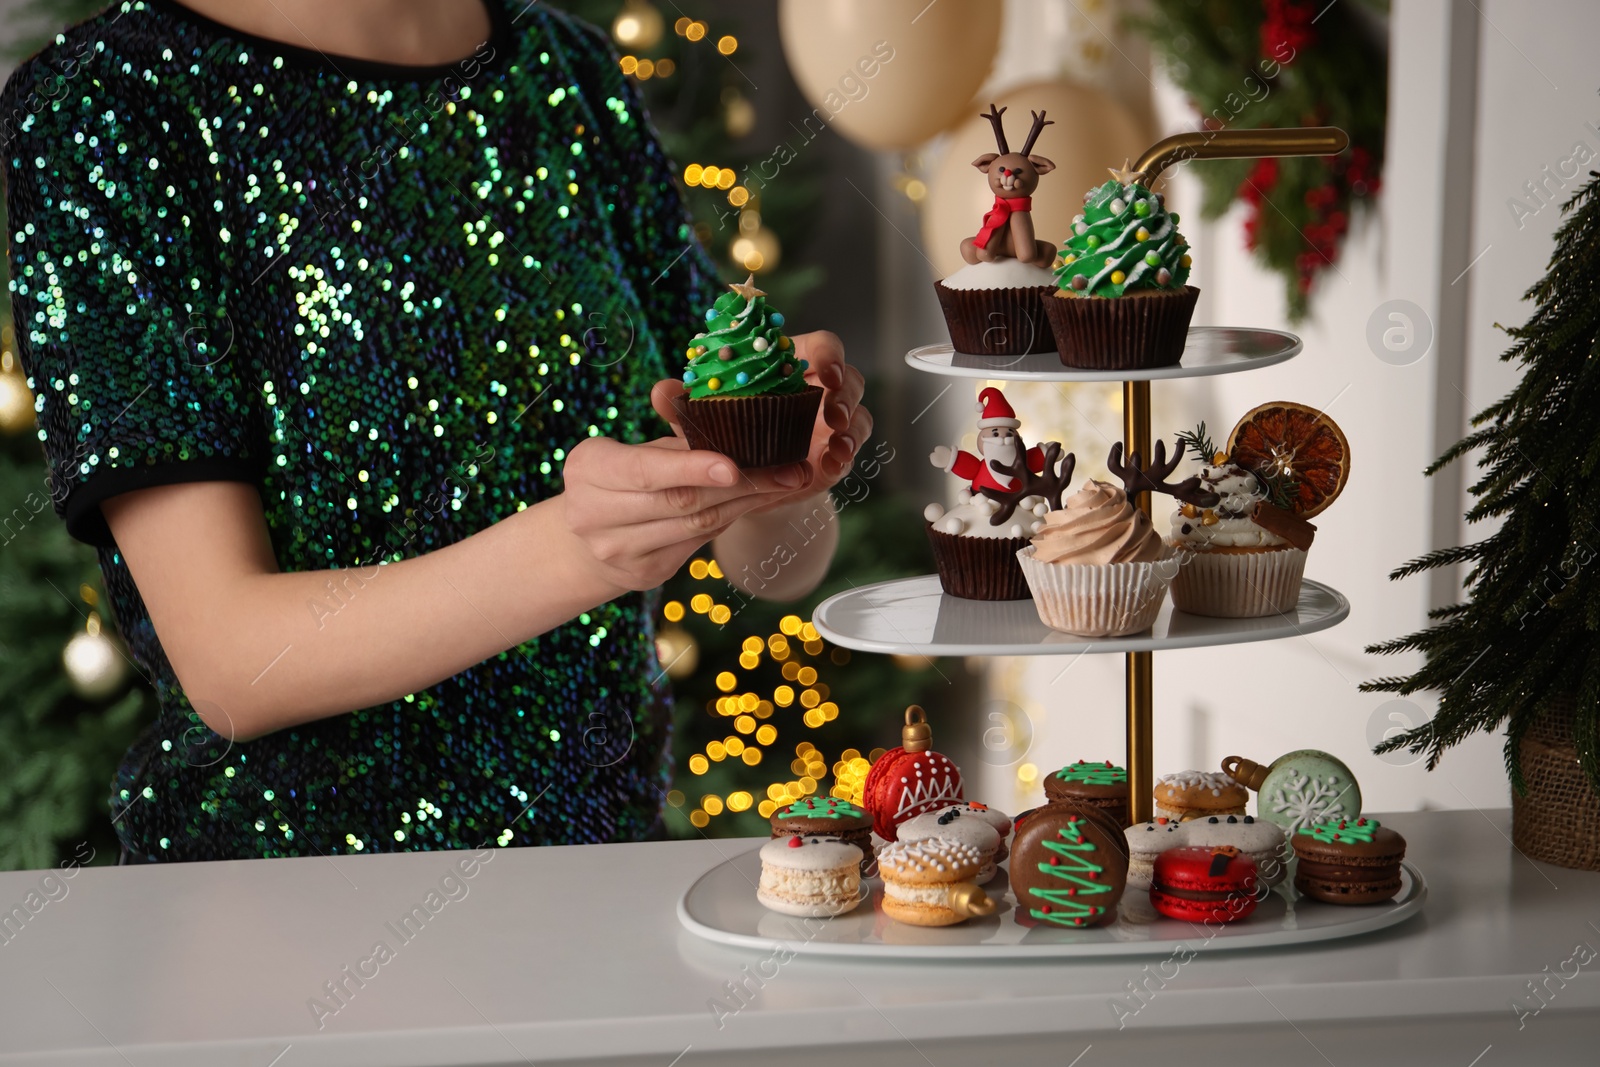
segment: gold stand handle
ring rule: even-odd
[[[1143,174],[1142,184],[1151,188],[1164,170],[1177,163],[1192,159],[1243,158],[1334,155],[1348,147],[1348,134],[1336,127],[1308,127],[1302,128],[1190,131],[1167,137],[1149,148],[1139,159],[1132,169]]]

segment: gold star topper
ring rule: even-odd
[[[729,284],[729,289],[748,300],[767,295],[766,293],[755,286],[753,272],[751,272],[743,283]]]
[[[1109,173],[1118,183],[1123,185],[1132,184],[1144,178],[1145,171],[1130,170],[1131,161],[1125,157],[1123,168],[1108,168]]]

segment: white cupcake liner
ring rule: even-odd
[[[1133,563],[1081,564],[1046,563],[1036,560],[1034,547],[1030,545],[1016,554],[1041,619],[1050,628],[1081,636],[1098,637],[1126,636],[1148,629],[1158,615],[1176,567],[1169,548],[1158,561]]]
[[[1174,607],[1192,614],[1229,618],[1250,618],[1286,613],[1294,609],[1298,601],[1307,552],[1290,546],[1263,551],[1243,552],[1178,550],[1179,567],[1171,586]]]

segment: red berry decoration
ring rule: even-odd
[[[873,817],[873,831],[889,842],[897,840],[897,826],[905,820],[963,799],[960,771],[948,757],[931,750],[931,730],[922,707],[913,705],[906,709],[901,746],[884,752],[869,770],[863,789],[863,805]]]

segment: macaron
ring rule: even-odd
[[[977,848],[964,842],[935,837],[917,841],[897,841],[885,845],[878,855],[879,872],[884,884],[882,911],[892,919],[915,926],[945,926],[958,923],[974,916],[992,915],[998,908],[998,902],[989,896],[974,881],[983,865],[983,856]]]
[[[1017,920],[1068,927],[1099,926],[1113,921],[1126,884],[1129,860],[1123,830],[1103,810],[1056,801],[1034,811],[1015,834],[1009,870],[1010,885],[1017,902]]]
[[[1259,881],[1263,892],[1284,881],[1288,871],[1288,853],[1283,828],[1273,822],[1247,815],[1223,815],[1192,819],[1178,824],[1183,845],[1206,848],[1227,847],[1236,849],[1250,858],[1256,867]]]
[[[1125,769],[1108,761],[1088,762],[1082,760],[1059,769],[1045,778],[1044,787],[1047,800],[1073,802],[1099,808],[1107,812],[1120,826],[1126,826],[1129,801],[1128,777]]]
[[[996,862],[1003,861],[1008,854],[1007,842],[1013,827],[1012,817],[991,806],[978,802],[962,800],[951,804],[945,809],[958,808],[965,814],[975,816],[987,822],[996,830],[1000,837],[1000,842],[994,857]]]
[[[1226,847],[1206,848],[1185,846],[1168,850],[1159,855],[1154,863],[1150,900],[1155,909],[1166,917],[1193,922],[1232,922],[1249,916],[1257,906],[1258,875],[1254,863],[1238,850]]]
[[[768,841],[760,850],[762,871],[757,890],[758,901],[770,910],[790,915],[810,917],[838,915],[856,908],[866,896],[861,892],[860,871],[862,852],[856,845],[833,839],[788,835]]]
[[[811,795],[775,810],[770,818],[771,836],[775,838],[790,836],[837,838],[859,848],[863,852],[862,875],[871,874],[874,855],[871,840],[872,818],[864,809],[848,800],[829,796]]]
[[[1405,854],[1406,842],[1400,834],[1368,816],[1349,820],[1333,819],[1300,828],[1290,839],[1298,862],[1294,883],[1297,890],[1312,899],[1334,904],[1351,905],[1378,903],[1393,898],[1402,887],[1400,863]]]
[[[1162,777],[1154,788],[1154,812],[1156,816],[1179,820],[1216,815],[1244,815],[1249,793],[1245,787],[1226,774],[1219,772],[1186,771]]]
[[[980,885],[992,880],[996,872],[996,853],[1001,841],[1000,835],[988,821],[955,805],[908,819],[899,826],[898,839],[903,842],[942,838],[963,842],[976,848],[982,858],[982,865],[973,880]]]
[[[1185,842],[1179,830],[1187,824],[1163,817],[1125,828],[1125,836],[1129,857],[1127,884],[1130,889],[1147,890],[1151,884],[1155,859],[1166,850],[1184,846]]]

